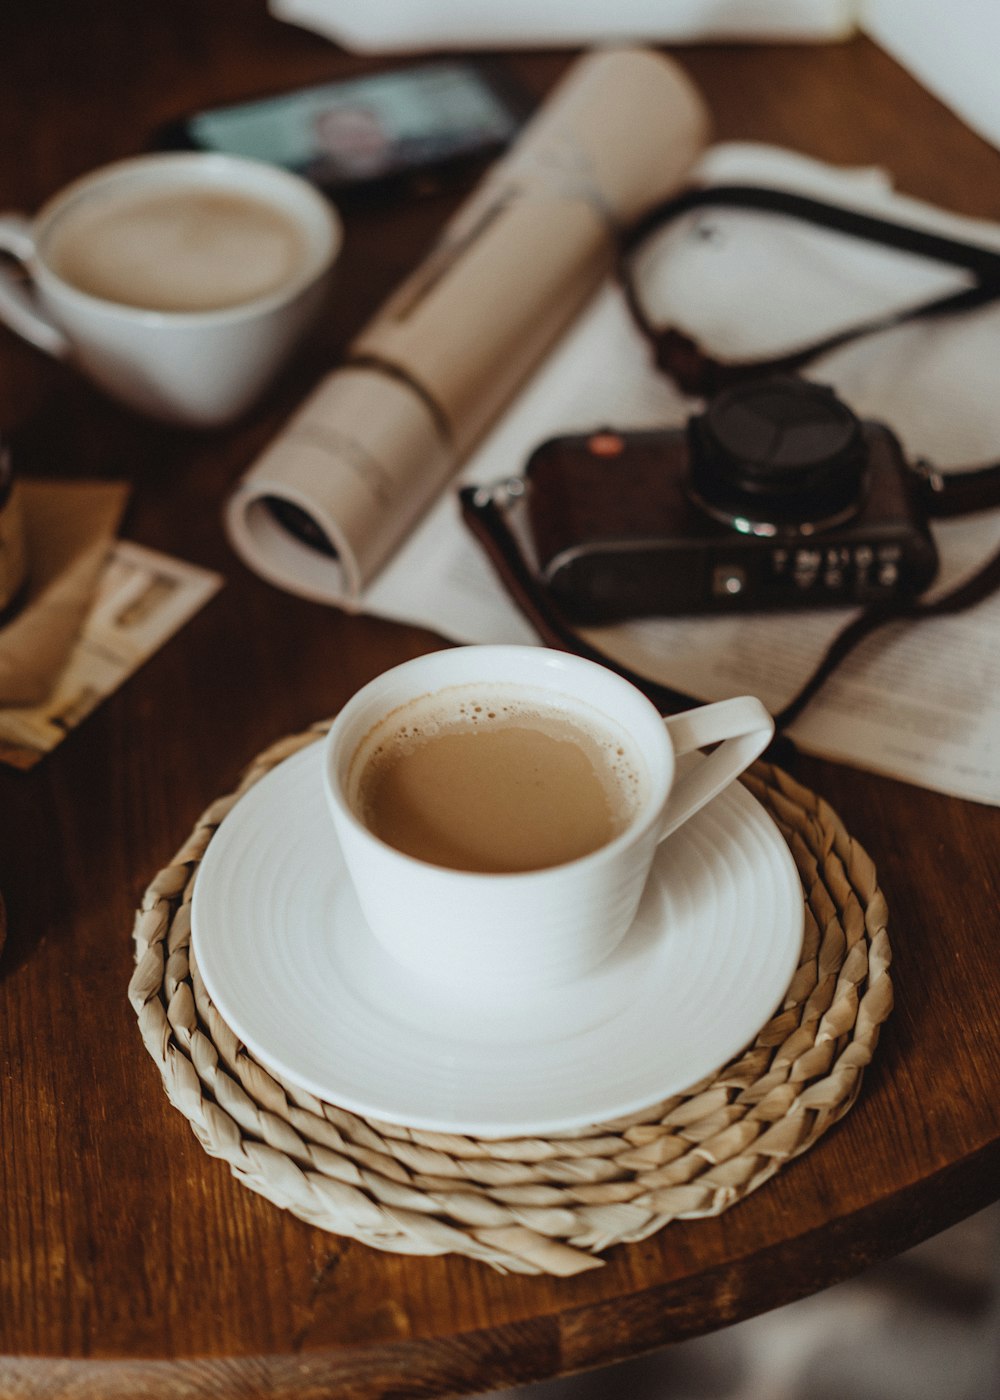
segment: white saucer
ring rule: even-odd
[[[401,968],[375,942],[357,906],[325,806],[318,743],[282,762],[241,797],[212,837],[197,875],[192,910],[192,942],[202,978],[221,1015],[263,1065],[323,1100],[385,1122],[483,1137],[543,1135],[608,1121],[682,1091],[722,1066],[748,1043],[775,1010],[798,964],[803,930],[803,893],[790,852],[767,812],[736,783],[663,843],[637,919],[622,944],[598,970],[570,986],[498,1002],[489,988],[472,1004]]]

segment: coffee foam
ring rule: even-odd
[[[238,190],[215,189],[192,183],[108,190],[71,204],[57,219],[46,242],[45,254],[53,270],[66,282],[97,298],[143,309],[171,312],[194,312],[227,308],[262,298],[279,290],[301,271],[309,254],[308,236],[298,222],[276,204]]]
[[[480,728],[524,725],[560,739],[572,737],[588,751],[596,771],[607,786],[607,795],[613,809],[621,814],[621,829],[629,825],[642,804],[648,788],[645,766],[634,744],[613,720],[596,710],[561,693],[499,683],[451,687],[415,698],[387,714],[365,735],[352,758],[348,779],[349,801],[356,810],[361,782],[370,765],[378,766],[381,757],[391,760],[394,755],[417,748],[431,736]]]

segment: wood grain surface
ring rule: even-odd
[[[897,1003],[857,1106],[820,1144],[741,1205],[717,1219],[676,1223],[644,1243],[610,1250],[604,1267],[569,1280],[504,1276],[463,1258],[407,1259],[323,1234],[255,1196],[202,1151],[184,1118],[168,1105],[127,1001],[133,912],[144,888],[206,808],[270,742],[328,715],[380,669],[441,644],[432,634],[318,606],[274,590],[235,560],[222,534],[221,505],[234,482],[300,398],[429,243],[459,196],[439,193],[411,203],[349,212],[347,244],[329,315],[264,402],[235,428],[207,434],[157,428],[104,399],[67,368],[0,331],[0,425],[25,476],[106,477],[133,485],[124,536],[223,573],[226,587],[168,644],[33,772],[0,771],[0,879],[9,925],[0,974],[0,1396],[336,1396],[341,1400],[464,1394],[589,1367],[713,1329],[816,1291],[945,1227],[996,1198],[1000,1181],[1000,958],[1000,812],[804,757],[795,775],[829,801],[874,859],[889,906]],[[31,210],[78,173],[144,148],[159,123],[188,110],[371,68],[375,63],[268,16],[263,0],[74,0],[7,0],[0,11],[0,206]],[[861,38],[837,46],[703,46],[676,53],[708,98],[718,138],[767,139],[834,161],[888,166],[903,190],[957,210],[1000,220],[1000,158],[873,45]],[[540,95],[562,71],[569,53],[511,53],[511,68]]]

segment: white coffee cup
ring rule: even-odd
[[[432,653],[389,670],[364,687],[340,711],[325,740],[323,769],[326,797],[344,860],[367,923],[377,940],[400,963],[440,984],[460,988],[532,990],[569,982],[593,970],[621,941],[633,921],[659,843],[734,780],[764,750],[775,730],[771,716],[757,699],[745,695],[665,719],[638,689],[606,668],[571,655],[534,646],[468,646]],[[487,698],[488,708],[512,695],[527,712],[557,715],[606,735],[638,777],[624,829],[601,847],[565,863],[501,874],[452,868],[412,857],[374,834],[359,816],[359,786],[371,757],[406,717]],[[675,780],[676,757],[713,743],[717,746],[708,757],[690,762]]]
[[[169,422],[207,427],[229,422],[248,409],[286,359],[323,305],[330,270],[342,243],[341,221],[330,203],[307,181],[270,164],[219,153],[154,153],[120,161],[83,176],[49,200],[34,219],[15,213],[0,214],[0,248],[23,265],[28,283],[0,269],[0,320],[39,349],[74,363],[101,388],[138,411]]]

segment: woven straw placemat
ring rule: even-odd
[[[200,981],[190,948],[190,899],[201,858],[217,826],[242,794],[277,763],[322,736],[324,724],[270,747],[251,764],[237,790],[211,805],[175,857],[148,886],[134,926],[136,965],[129,992],[146,1048],[158,1066],[170,1102],[185,1115],[206,1152],[226,1160],[239,1181],[313,1225],[387,1251],[412,1254],[462,1253],[502,1270],[566,1275],[601,1264],[595,1255],[615,1244],[642,1240],[674,1219],[717,1215],[763,1184],[785,1163],[805,1151],[852,1106],[892,1003],[886,909],[872,862],[825,802],[778,769],[760,762],[743,779],[787,839],[802,880],[806,913],[802,958],[781,1006],[741,1055],[690,1089],[626,1119],[541,1139],[491,1140],[411,1130],[359,1117],[280,1081],[257,1062],[223,1022]]]

